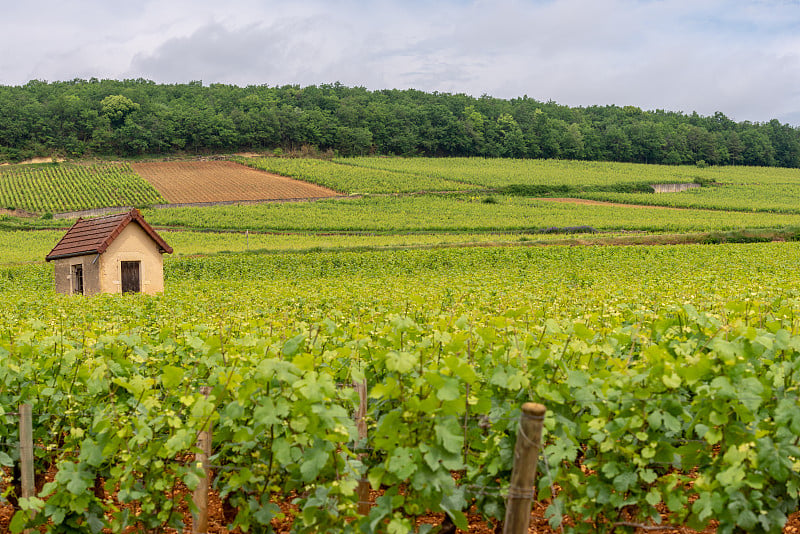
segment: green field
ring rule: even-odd
[[[489,188],[509,188],[533,195],[549,196],[560,195],[623,203],[702,209],[796,213],[800,212],[800,170],[762,167],[713,167],[646,165],[622,163],[539,160],[518,160],[454,159],[350,158],[338,162],[364,167],[465,182]],[[704,187],[677,194],[654,194],[648,185],[667,183],[693,183],[702,183]]]
[[[462,211],[462,202],[481,196],[518,196],[531,203],[535,197],[574,197],[623,203],[742,212],[800,213],[800,170],[756,167],[714,167],[647,165],[623,163],[549,160],[528,160],[468,158],[342,158],[331,161],[311,159],[234,157],[235,161],[263,170],[322,185],[344,193],[356,195],[417,195],[423,192],[434,193],[450,192],[448,198],[458,201],[450,207]],[[124,163],[64,164],[19,165],[0,168],[0,207],[23,209],[41,214],[110,206],[144,206],[166,202],[155,189],[137,175]],[[677,194],[652,194],[651,184],[700,182],[704,187]],[[423,210],[430,208],[439,212],[441,207],[421,206]],[[568,226],[567,222],[547,225]]]
[[[554,227],[570,227],[586,225],[605,231],[714,231],[747,228],[767,228],[800,226],[800,214],[745,213],[716,210],[681,210],[645,209],[627,206],[580,205],[508,196],[494,196],[492,204],[485,202],[485,197],[400,196],[318,201],[313,203],[289,203],[242,206],[223,206],[211,208],[180,208],[145,212],[147,219],[157,225],[188,228],[269,230],[316,231],[384,232],[439,231],[490,232],[500,230],[536,231]]]
[[[72,221],[0,216],[0,466],[0,518],[10,517],[18,439],[17,405],[33,405],[36,472],[53,474],[34,500],[22,501],[9,530],[46,525],[48,533],[184,530],[187,493],[172,488],[195,488],[202,474],[191,459],[199,429],[213,423],[213,490],[231,512],[225,523],[249,532],[269,532],[283,519],[297,532],[430,532],[420,516],[448,517],[459,527],[502,521],[522,402],[541,402],[548,408],[536,490],[553,530],[568,532],[621,532],[627,523],[705,528],[716,521],[718,532],[779,532],[800,499],[800,242],[800,213],[790,209],[793,173],[772,169],[709,169],[567,162],[360,158],[318,163],[274,159],[316,175],[315,184],[335,178],[342,192],[371,191],[371,195],[313,202],[142,210],[176,252],[165,257],[165,292],[160,295],[63,296],[53,292],[53,265],[42,260]],[[490,191],[463,191],[519,185],[596,189],[590,194],[637,198],[701,199],[694,210],[564,203]],[[649,183],[658,174],[665,182],[705,180],[728,184],[672,195],[624,195],[611,188]],[[358,400],[351,383],[366,380],[368,438],[359,440],[353,416]],[[723,241],[729,236],[745,241],[778,238],[787,242],[610,247],[607,243]],[[378,493],[368,516],[358,516],[355,486],[363,476]],[[438,190],[458,193],[393,195]],[[25,510],[38,512],[28,524]]]
[[[800,213],[800,186],[796,183],[777,183],[773,184],[726,184],[719,186],[704,187],[676,194],[648,194],[604,192],[584,193],[579,196],[583,198],[607,201],[619,203],[720,210],[747,212]]]
[[[384,170],[366,166],[364,168],[316,159],[252,158],[234,158],[239,162],[258,169],[294,178],[330,188],[340,192],[353,194],[376,193],[412,193],[422,191],[451,191],[475,189],[474,185],[466,184],[450,179],[443,179],[424,174],[420,175],[403,171]]]
[[[642,165],[625,163],[557,160],[492,159],[480,158],[343,158],[335,161],[340,164],[398,172],[406,174],[454,181],[487,188],[497,188],[516,185],[553,187],[564,186],[571,188],[621,188],[659,183],[690,183],[705,176],[695,166]]]
[[[758,184],[762,185],[796,183],[800,177],[800,170],[774,167],[711,166],[701,167],[690,165],[651,165],[611,162],[563,160],[502,159],[472,158],[391,158],[355,157],[338,159],[334,162],[342,164],[456,181],[489,187],[515,185],[613,186],[619,184],[645,184],[706,182],[732,184]]]
[[[546,160],[528,160],[469,158],[386,158],[363,157],[337,159],[332,162],[281,158],[239,159],[242,163],[327,186],[346,193],[373,193],[382,194],[417,191],[456,191],[460,189],[484,190],[530,197],[565,196],[625,203],[701,209],[787,213],[800,213],[800,170],[762,167],[713,167],[646,165],[625,163]],[[650,185],[665,183],[701,183],[703,188],[675,194],[654,194]]]
[[[476,245],[481,246],[508,246],[516,244],[543,245],[561,242],[569,238],[561,234],[479,233],[475,234],[461,232],[453,233],[371,234],[265,233],[240,231],[218,232],[180,230],[161,230],[160,234],[175,250],[175,256],[210,255],[220,253],[247,253],[316,252],[339,250],[414,248]],[[31,231],[17,230],[0,231],[0,265],[37,262],[41,261],[64,234],[64,229]],[[577,234],[574,238],[587,242],[630,237],[626,234]],[[26,243],[20,248],[19,243]]]

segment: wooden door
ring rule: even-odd
[[[121,261],[121,279],[122,293],[129,293],[133,292],[137,293],[141,291],[140,276],[140,262],[136,261]]]

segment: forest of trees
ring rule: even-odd
[[[800,129],[775,120],[762,123],[734,122],[718,111],[713,116],[615,106],[570,107],[528,98],[503,99],[411,90],[370,90],[338,84],[302,87],[237,86],[196,82],[168,85],[139,79],[121,81],[92,79],[55,82],[32,81],[23,86],[0,86],[0,160],[17,161],[35,156],[126,156],[270,149],[295,150],[304,146],[345,155],[364,154],[578,159],[673,164],[694,163],[800,167]]]

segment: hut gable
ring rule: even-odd
[[[128,224],[135,221],[155,243],[161,253],[172,253],[173,249],[166,243],[144,219],[136,208],[127,213],[89,219],[79,219],[56,245],[46,257],[47,261],[84,255],[104,253],[115,239],[119,236]]]
[[[46,257],[46,261],[54,261],[54,268],[56,290],[61,293],[80,294],[140,292],[152,294],[163,291],[163,267],[162,254],[174,251],[143,218],[137,209],[126,213],[89,219],[79,219],[67,232]]]

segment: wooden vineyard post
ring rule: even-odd
[[[208,527],[208,505],[209,483],[210,472],[209,465],[209,458],[211,454],[212,442],[211,423],[209,421],[205,429],[202,429],[198,435],[197,441],[197,445],[201,452],[196,453],[195,463],[201,465],[204,474],[193,494],[193,500],[194,504],[197,508],[197,512],[193,514],[192,529],[192,534],[203,534],[207,533]],[[211,393],[211,388],[203,385],[200,389],[200,393],[206,397]]]
[[[355,414],[354,418],[357,426],[359,443],[366,444],[367,434],[366,414],[367,412],[367,393],[366,378],[360,382],[354,382],[354,387],[359,397],[359,407]],[[369,482],[363,477],[359,480],[357,489],[358,501],[357,511],[359,515],[368,515],[370,510],[371,504],[369,500]],[[367,453],[359,453],[359,459],[363,459]]]
[[[34,459],[32,428],[32,408],[30,404],[22,404],[19,408],[19,441],[20,469],[21,497],[27,499],[35,496]],[[33,529],[25,529],[25,534],[33,532]]]
[[[506,506],[506,513],[503,534],[524,534],[528,532],[531,513],[531,502],[534,496],[534,488],[544,417],[546,410],[545,406],[535,403],[524,403],[522,409],[514,454],[514,462]]]
[[[20,404],[19,441],[21,476],[20,477],[22,498],[29,498],[34,496],[35,492],[34,465],[34,457],[32,433],[32,409],[30,404]]]

